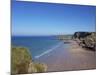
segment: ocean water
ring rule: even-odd
[[[48,53],[57,47],[61,44],[61,41],[56,38],[58,37],[52,36],[12,36],[11,42],[13,46],[16,46],[25,47],[29,49],[33,59],[38,58]]]

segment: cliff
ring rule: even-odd
[[[83,47],[88,48],[93,50],[97,50],[95,49],[96,47],[96,33],[94,32],[75,32],[72,38],[73,38],[75,41],[76,39],[80,46],[81,45]]]

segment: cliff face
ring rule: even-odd
[[[94,32],[75,32],[73,36],[73,39],[76,40],[77,38],[77,41],[80,41],[79,44],[80,45],[83,47],[93,49],[91,50],[95,50],[96,46],[96,33]]]
[[[79,39],[84,38],[92,34],[92,32],[75,32],[73,36],[74,39],[77,39],[75,38]]]
[[[20,74],[24,74],[38,72],[45,72],[46,70],[46,65],[44,64],[39,63],[32,61],[32,58],[30,54],[28,49],[23,47],[12,47],[11,52],[11,74],[13,75]]]

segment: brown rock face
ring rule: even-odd
[[[94,50],[95,50],[96,46],[96,33],[94,32],[75,32],[73,36],[73,39],[76,39],[80,41],[79,44],[80,45],[83,47],[88,48]]]

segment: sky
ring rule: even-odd
[[[95,31],[96,21],[95,22],[96,16],[96,7],[94,6],[77,5],[65,4],[46,3],[36,2],[31,2],[17,1],[13,0],[15,1],[12,1],[12,12],[11,10],[12,14],[12,35],[58,35],[69,34],[73,34],[75,32],[79,31],[83,31],[94,32]]]

